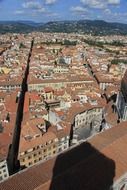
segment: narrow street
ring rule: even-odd
[[[29,65],[32,51],[34,40],[32,40],[31,45],[31,46],[27,62],[27,64],[23,79],[21,87],[20,95],[18,105],[16,119],[14,131],[13,136],[12,143],[9,147],[8,155],[7,160],[8,168],[10,176],[11,175],[18,171],[20,168],[20,164],[18,160],[18,155],[20,139],[21,127],[22,122],[23,118],[23,112],[24,106],[25,94],[27,91],[27,80],[29,72]]]

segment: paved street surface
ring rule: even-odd
[[[75,134],[78,135],[78,141],[81,140],[87,139],[89,137],[95,134],[96,132],[97,134],[97,130],[98,129],[94,128],[91,130],[89,126],[85,127],[84,127],[77,130]]]

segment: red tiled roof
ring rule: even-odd
[[[18,102],[17,104],[16,101],[17,92],[14,92],[12,93],[11,94],[6,96],[5,101],[5,106],[7,111],[12,113],[16,113],[17,111]]]
[[[127,152],[125,151],[127,148],[127,122],[124,122],[115,127],[112,128],[92,138],[86,142],[81,144],[74,148],[52,159],[40,164],[34,166],[28,169],[13,176],[9,179],[0,184],[0,189],[3,190],[62,190],[103,190],[113,184],[113,179],[114,181],[117,179],[127,171]]]
[[[0,133],[0,160],[5,158],[6,159],[8,152],[9,144],[11,144],[11,141],[12,139],[10,135],[6,133]]]

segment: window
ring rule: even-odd
[[[59,148],[59,152],[63,151],[62,150],[62,148]]]
[[[0,169],[1,169],[7,166],[3,165],[0,167]]]
[[[24,162],[25,160],[25,158],[20,161]]]

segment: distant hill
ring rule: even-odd
[[[99,35],[116,35],[114,34],[123,35],[127,35],[127,24],[116,23],[112,23],[106,22],[102,20],[93,20],[95,21],[87,20],[81,20],[77,21],[57,21],[45,23],[37,23],[30,21],[0,21],[0,33],[5,33],[9,32],[14,33],[26,33],[34,31],[51,32],[62,32],[69,33],[74,32],[86,34]]]
[[[0,21],[0,32],[1,34],[8,33],[28,33],[35,30],[35,27],[31,26],[31,25],[18,22],[8,21],[4,22],[3,20],[1,23]]]
[[[47,32],[68,32],[66,33],[75,32],[89,34],[91,33],[93,35],[106,35],[117,34],[126,35],[127,33],[127,24],[113,23],[109,23],[104,21],[98,20],[93,21],[89,20],[81,20],[77,21],[71,21],[53,22],[49,22],[45,24],[38,29]]]
[[[35,27],[42,26],[44,24],[42,23],[37,23],[33,21],[25,21],[21,20],[17,22],[20,23],[28,25]]]

